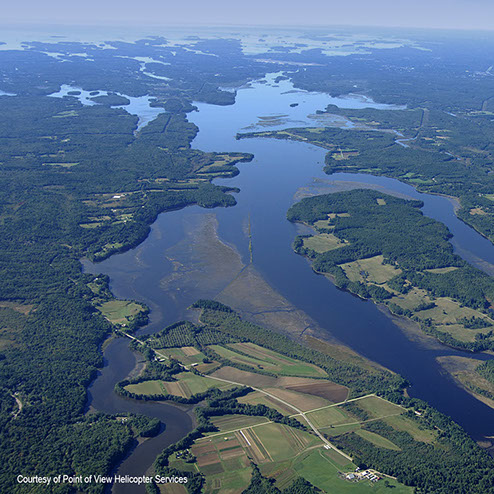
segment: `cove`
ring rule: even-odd
[[[114,94],[127,98],[130,102],[126,105],[112,105],[111,108],[124,110],[128,113],[138,117],[138,121],[136,131],[141,129],[165,110],[160,107],[153,107],[150,103],[155,99],[148,96],[133,97],[119,93]],[[90,98],[97,96],[108,96],[108,91],[87,91],[78,87],[63,84],[58,92],[53,93],[47,96],[57,98],[72,97],[78,99],[81,104],[85,106],[93,106],[98,105]],[[80,94],[68,94],[71,92],[77,92]]]

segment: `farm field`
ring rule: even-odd
[[[259,417],[248,417],[229,415],[216,418],[212,421],[220,430],[196,441],[191,451],[197,458],[198,454],[202,459],[197,461],[197,467],[206,477],[206,492],[241,492],[248,484],[249,474],[248,460],[253,459],[259,466],[262,474],[273,479],[277,487],[281,489],[287,487],[300,474],[323,492],[345,492],[366,493],[370,488],[374,492],[387,492],[383,489],[396,488],[393,492],[404,493],[413,493],[412,489],[402,485],[392,479],[387,480],[387,488],[382,481],[376,484],[366,480],[358,482],[350,482],[342,478],[342,473],[355,471],[355,465],[334,450],[326,450],[318,438],[310,434],[290,427],[264,421]],[[355,430],[358,435],[375,446],[385,449],[400,451],[399,447],[386,438],[373,432],[361,429],[359,424],[351,426],[337,426],[333,429],[342,435]],[[356,420],[336,406],[323,410],[318,410],[308,414],[313,422],[318,417],[318,424],[333,423]],[[431,440],[426,431],[421,431],[410,419],[399,417],[391,417],[401,421],[390,422],[396,429],[414,433],[414,438]],[[385,400],[371,396],[361,400],[364,404],[361,408],[369,410],[376,414],[391,412],[390,408]]]
[[[211,422],[221,431],[231,431],[250,427],[254,425],[269,423],[270,421],[264,417],[254,416],[232,415],[226,415],[218,417],[212,417]],[[210,435],[213,434],[214,435],[219,433],[216,432],[211,432]]]
[[[391,415],[395,415],[403,413],[405,410],[404,408],[394,404],[377,396],[369,396],[362,399],[353,402],[353,405],[365,411],[369,414],[371,418],[378,418]]]
[[[125,389],[133,393],[140,395],[149,395],[162,394],[167,393],[163,382],[156,380],[150,380],[141,383],[128,385]]]
[[[326,381],[320,379],[316,379],[294,376],[285,376],[281,375],[276,377],[274,376],[259,374],[255,372],[246,371],[228,366],[224,366],[213,374],[215,376],[227,378],[228,373],[231,373],[231,379],[249,386],[261,387],[285,387],[310,384],[319,384]]]
[[[152,394],[168,394],[184,398],[189,398],[195,394],[202,393],[212,388],[216,388],[224,390],[232,388],[236,386],[219,381],[212,380],[190,372],[183,372],[176,375],[176,381],[158,381],[154,380],[146,381],[136,384],[129,384],[124,387],[128,391],[137,394],[151,395]]]
[[[280,387],[274,388],[267,387],[262,389],[271,395],[272,395],[286,402],[303,411],[308,411],[313,409],[327,406],[332,404],[332,402],[319,397],[302,393],[285,388]]]
[[[221,356],[234,362],[249,365],[253,367],[261,368],[274,373],[286,375],[314,377],[326,377],[327,375],[325,371],[314,365],[284,356],[280,354],[251,343],[234,343],[226,346],[214,345],[210,346],[213,350]]]
[[[166,355],[168,358],[172,358],[179,361],[184,365],[196,364],[197,363],[202,363],[205,356],[202,352],[198,351],[196,348],[189,346],[174,348],[167,348],[160,350],[160,354]]]
[[[312,432],[276,422],[265,416],[229,413],[209,419],[216,430],[207,432],[195,440],[188,455],[192,455],[193,461],[187,461],[181,456],[173,455],[170,459],[170,466],[184,472],[199,472],[205,476],[205,493],[229,492],[240,493],[249,485],[252,472],[251,460],[258,466],[262,475],[272,478],[281,489],[289,485],[298,477],[300,468],[305,472],[303,476],[322,489],[341,487],[341,492],[351,489],[359,493],[368,481],[350,482],[342,478],[344,474],[355,470],[355,465],[337,450],[327,448],[321,438]],[[261,388],[238,398],[240,405],[264,405],[298,421],[305,428],[309,422],[296,411],[301,409],[314,427],[331,439],[354,433],[369,444],[381,449],[399,451],[399,447],[384,435],[366,429],[366,422],[396,417],[406,410],[374,395],[357,398],[348,402],[348,389],[327,380],[284,375],[277,377],[264,375],[224,365],[211,376],[232,381],[227,383],[189,371],[174,374],[175,381],[151,380],[125,386],[127,391],[137,394],[167,394],[187,398],[215,387],[226,390],[236,387],[235,383]],[[278,370],[303,368],[304,362],[289,358],[251,343],[234,343],[227,346],[213,345],[208,347],[233,361],[238,356],[246,359],[242,363],[247,362],[261,366],[277,366]],[[180,359],[195,357],[203,353],[193,347],[167,348],[168,355]],[[388,423],[395,430],[409,431],[414,437],[432,439],[408,421]],[[309,372],[322,372],[318,366],[307,366]]]
[[[487,335],[493,328],[494,321],[488,316],[482,312],[465,306],[449,297],[443,297],[431,298],[425,290],[413,288],[407,294],[396,296],[390,299],[390,303],[395,304],[404,309],[411,311],[418,320],[424,321],[429,319],[437,326],[438,330],[451,334],[456,340],[464,342],[476,342],[476,334]],[[466,319],[481,320],[485,322],[486,327],[473,330],[465,326],[463,322]],[[433,305],[432,307],[421,310],[422,306]]]
[[[326,233],[322,233],[306,238],[304,238],[303,243],[305,247],[314,251],[318,253],[321,253],[340,248],[346,244],[346,243],[337,238],[335,235]]]
[[[160,493],[161,494],[187,494],[187,489],[183,485],[177,484],[159,484],[158,488]]]
[[[256,405],[261,404],[274,409],[284,415],[289,415],[293,414],[293,409],[290,407],[264,394],[257,391],[255,391],[243,397],[238,398],[238,402],[244,404],[249,404]]]
[[[358,420],[341,409],[341,407],[328,407],[326,408],[307,413],[307,417],[319,428],[323,429],[342,424],[354,424],[359,422]],[[302,423],[305,421],[301,418],[297,417],[297,419]]]
[[[211,388],[216,388],[225,390],[235,387],[234,385],[208,379],[190,372],[184,372],[176,375],[177,382],[165,382],[164,384],[167,391],[171,394],[188,398],[193,395],[204,392]]]
[[[393,443],[387,439],[373,432],[361,429],[355,431],[357,435],[370,442],[379,448],[391,449],[392,450],[400,451],[401,449]]]
[[[198,458],[197,467],[206,477],[206,492],[239,492],[247,487],[250,480],[251,470],[250,463],[251,459],[258,464],[263,474],[268,475],[274,473],[275,481],[282,472],[276,472],[278,465],[292,464],[305,451],[322,448],[322,441],[311,434],[280,424],[268,423],[254,427],[248,425],[239,431],[222,433],[215,436],[207,436],[196,441],[191,448],[191,453]],[[227,417],[224,421],[216,422],[221,426],[239,425],[245,417],[235,415]],[[347,460],[341,457],[340,461],[348,464]]]
[[[397,431],[408,432],[412,436],[414,440],[418,441],[432,444],[437,437],[437,432],[431,430],[419,427],[417,423],[409,418],[405,416],[402,415],[390,416],[382,420]]]
[[[343,493],[367,494],[370,492],[379,494],[383,493],[392,492],[395,494],[413,494],[413,488],[405,486],[391,479],[387,479],[389,487],[386,487],[382,481],[374,484],[366,480],[356,483],[352,483],[342,479],[338,473],[342,467],[335,460],[327,450],[317,449],[303,455],[294,463],[293,467],[296,472],[303,475],[307,480],[324,492],[329,493]],[[349,472],[352,468],[346,468]]]
[[[432,299],[427,295],[427,291],[425,290],[413,287],[405,294],[400,294],[390,299],[390,303],[393,303],[404,309],[408,310],[413,311],[424,302],[428,304],[432,302]]]
[[[370,282],[378,284],[383,284],[390,280],[395,276],[401,273],[401,270],[389,264],[384,264],[384,257],[381,255],[365,259],[361,259],[340,265],[346,275],[351,281]]]

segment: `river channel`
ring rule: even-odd
[[[478,267],[493,274],[494,245],[462,222],[454,214],[455,203],[449,198],[418,193],[415,189],[396,180],[364,174],[334,174],[329,176],[322,172],[325,150],[304,143],[263,138],[235,140],[236,133],[300,126],[338,125],[353,132],[352,125],[338,117],[319,117],[314,113],[330,104],[348,108],[374,107],[379,109],[392,108],[357,97],[331,98],[327,95],[294,90],[289,80],[277,81],[272,76],[238,90],[235,105],[223,107],[197,103],[198,111],[189,114],[189,119],[199,127],[199,133],[191,146],[204,151],[245,152],[255,155],[252,162],[239,165],[241,174],[234,178],[215,182],[240,188],[236,207],[211,211],[193,207],[160,215],[146,240],[136,248],[95,265],[88,262],[84,264],[86,271],[109,274],[113,293],[118,297],[140,300],[151,308],[151,322],[140,333],[153,332],[186,316],[186,309],[193,301],[191,293],[177,291],[173,294],[163,289],[163,280],[173,272],[173,264],[163,253],[184,238],[186,225],[202,216],[214,214],[218,223],[218,232],[221,239],[236,248],[246,263],[250,255],[244,226],[249,217],[252,233],[254,266],[269,284],[295,306],[308,314],[331,339],[339,341],[364,356],[404,376],[411,384],[408,394],[425,400],[463,426],[474,439],[481,440],[494,435],[494,411],[460,388],[437,362],[436,357],[469,355],[411,335],[397,326],[393,320],[375,305],[338,289],[324,277],[315,274],[306,260],[293,252],[291,245],[299,227],[286,221],[286,213],[300,188],[324,187],[328,191],[351,186],[378,188],[382,191],[423,200],[425,214],[445,223],[453,234],[452,243],[457,253]],[[127,340],[116,338],[105,349],[105,366],[89,390],[89,402],[95,409],[110,413],[130,411],[160,418],[167,426],[163,433],[137,447],[119,469],[119,473],[142,474],[147,470],[161,449],[185,434],[193,425],[187,412],[166,404],[145,404],[124,399],[112,392],[114,384],[128,375],[135,366],[136,356],[129,350]],[[116,486],[113,492],[126,492],[122,486]]]

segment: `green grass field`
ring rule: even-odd
[[[491,324],[494,321],[485,314],[480,311],[464,306],[449,297],[439,297],[433,300],[436,306],[430,309],[418,311],[414,310],[424,303],[431,303],[432,299],[428,296],[424,290],[413,288],[409,293],[391,298],[390,302],[396,304],[405,309],[411,310],[420,320],[431,319],[440,331],[448,333],[456,339],[460,341],[471,342],[475,341],[475,334],[485,334],[492,330],[492,326],[484,328],[473,330],[465,328],[463,324],[459,323],[463,318],[475,318],[482,319]]]
[[[91,223],[82,223],[78,225],[83,228],[90,229],[97,228],[103,225],[103,223],[99,222],[95,222]]]
[[[490,332],[493,328],[492,326],[487,328],[477,329],[475,331],[466,328],[460,324],[449,324],[445,325],[437,324],[437,329],[442,332],[448,333],[456,339],[460,341],[467,342],[472,342],[476,341],[475,334],[486,334]]]
[[[122,300],[110,300],[112,301],[105,302],[97,307],[100,311],[112,324],[127,325],[132,317],[143,311],[143,307],[141,305],[134,302]]]
[[[203,377],[190,372],[183,372],[175,375],[176,381],[164,381],[154,380],[146,381],[136,384],[127,385],[125,389],[136,394],[150,395],[153,394],[169,394],[185,398],[189,398],[196,394],[204,392],[212,388],[216,388],[224,390],[233,388],[236,386]]]
[[[334,229],[334,225],[332,223],[330,219],[326,220],[320,220],[316,221],[313,225],[315,228],[319,230],[324,229]]]
[[[264,417],[253,416],[233,415],[225,415],[220,417],[213,417],[211,420],[214,425],[221,431],[232,431],[243,428],[247,428],[252,426],[264,423],[269,423],[268,419]],[[216,432],[211,432],[210,435],[219,434]]]
[[[232,471],[226,471],[220,475],[211,476],[206,478],[205,494],[220,494],[224,492],[229,494],[232,493],[240,493],[249,486],[252,470],[249,466],[248,468],[236,469]]]
[[[240,403],[246,403],[254,405],[261,404],[273,408],[281,413],[285,415],[289,415],[293,414],[293,409],[285,405],[280,402],[275,400],[260,392],[254,391],[245,396],[237,399]]]
[[[273,461],[282,461],[293,457],[306,449],[321,443],[320,439],[311,434],[286,426],[278,424],[268,424],[268,425],[257,428],[256,433],[263,446]]]
[[[310,377],[315,376],[327,377],[327,373],[322,369],[312,364],[306,363],[302,361],[288,357],[277,352],[259,346],[253,343],[248,342],[246,343],[237,343],[229,345],[231,347],[239,350],[250,355],[251,356],[262,360],[275,366],[280,368],[280,373],[288,375],[297,375]]]
[[[178,384],[183,391],[186,398],[196,394],[204,392],[211,388],[226,389],[230,389],[236,387],[236,386],[200,376],[190,372],[182,372],[173,377],[177,378],[178,383],[173,382],[169,383],[165,382],[164,384],[166,388],[171,394],[175,394],[175,385]]]
[[[437,436],[437,433],[429,429],[424,429],[419,427],[418,423],[412,419],[402,415],[394,416],[383,419],[383,421],[394,428],[395,430],[407,432],[415,439],[413,440],[429,443],[433,443]]]
[[[290,376],[315,377],[327,377],[327,373],[315,365],[303,362],[299,360],[293,359],[251,343],[237,343],[235,344],[229,344],[227,347],[219,345],[212,345],[211,348],[221,356],[237,363],[241,363],[259,369],[263,369],[278,374]],[[239,354],[237,350],[247,355]]]
[[[319,430],[329,437],[336,437],[343,434],[356,431],[362,427],[359,423],[353,423],[348,425],[338,425],[325,427],[321,427]]]
[[[402,450],[389,440],[375,433],[362,429],[358,429],[355,433],[364,439],[372,443],[377,447],[398,451]]]
[[[434,300],[436,307],[426,310],[418,312],[417,315],[420,319],[432,318],[436,324],[455,324],[459,320],[463,318],[469,318],[474,317],[483,319],[489,322],[493,322],[490,318],[481,312],[467,307],[462,307],[461,304],[448,297],[441,297]]]
[[[378,418],[385,417],[391,415],[395,415],[404,413],[405,409],[388,401],[383,399],[376,396],[370,396],[357,401],[353,402],[353,404],[366,411],[373,418]]]
[[[389,301],[396,304],[402,308],[407,309],[413,311],[417,307],[423,302],[430,303],[431,301],[430,296],[429,298],[425,290],[413,287],[408,293],[403,295],[401,294],[393,298]]]
[[[339,265],[351,281],[366,282],[371,282],[379,284],[382,284],[390,280],[397,275],[401,273],[401,270],[389,264],[383,264],[384,257],[381,255],[355,261]]]
[[[430,269],[426,269],[425,272],[427,272],[435,274],[443,274],[451,272],[456,270],[460,268],[457,267],[451,266],[450,267],[438,268]]]
[[[181,348],[169,348],[161,349],[160,353],[179,361],[184,365],[188,365],[196,363],[201,363],[205,357],[203,353],[198,351],[192,347],[183,347]]]
[[[245,356],[238,353],[229,348],[219,345],[212,345],[208,348],[210,348],[216,353],[222,357],[226,358],[232,362],[241,363],[256,368],[266,368],[266,370],[271,370],[273,366],[271,366],[263,360]]]
[[[316,235],[309,237],[303,239],[303,246],[318,253],[321,253],[337,249],[349,244],[345,242],[336,237],[335,235],[326,233],[321,233]]]
[[[388,480],[390,487],[385,487],[383,480],[374,485],[369,481],[364,480],[357,483],[346,481],[339,476],[339,471],[348,472],[355,470],[355,466],[351,463],[344,466],[338,465],[331,456],[331,452],[323,449],[318,449],[307,453],[306,455],[300,457],[294,465],[295,471],[301,476],[326,493],[335,494],[343,494],[347,493],[358,494],[368,494],[369,492],[381,494],[392,492],[395,494],[413,494],[413,488],[404,486],[391,479]]]
[[[162,381],[155,380],[146,381],[141,383],[128,385],[124,388],[128,391],[136,394],[145,395],[162,394],[167,393]]]
[[[307,415],[316,427],[328,427],[337,425],[357,422],[358,421],[351,417],[340,407],[331,407],[307,413]]]

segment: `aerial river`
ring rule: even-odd
[[[364,356],[400,374],[410,382],[409,395],[425,400],[463,426],[475,440],[481,440],[494,435],[494,411],[460,388],[435,360],[441,356],[467,356],[471,355],[448,348],[397,326],[393,320],[375,305],[338,289],[324,277],[315,274],[306,260],[294,253],[291,246],[299,227],[286,221],[286,213],[300,187],[308,190],[323,186],[328,191],[351,185],[377,188],[382,191],[423,200],[425,214],[445,223],[454,235],[452,242],[457,253],[488,273],[494,264],[494,246],[457,218],[454,213],[455,204],[449,198],[418,193],[415,189],[396,180],[362,174],[335,174],[328,176],[322,170],[326,151],[304,143],[262,138],[235,140],[237,132],[279,129],[298,126],[338,125],[351,131],[352,124],[339,117],[314,115],[331,103],[346,108],[397,108],[376,104],[361,97],[331,98],[327,95],[294,90],[289,80],[275,82],[274,76],[238,90],[235,105],[223,107],[197,103],[199,111],[189,114],[189,119],[199,127],[199,133],[191,146],[205,151],[253,153],[253,162],[238,165],[241,171],[237,177],[214,182],[241,188],[235,208],[215,209],[220,238],[237,249],[246,263],[250,255],[245,233],[246,220],[250,218],[255,268],[271,286],[298,308],[308,314],[331,339],[339,341]],[[116,297],[140,300],[151,308],[151,322],[140,332],[154,332],[186,316],[186,308],[193,302],[191,294],[180,290],[172,293],[163,289],[163,280],[173,272],[174,265],[163,253],[184,238],[186,225],[213,212],[197,206],[160,215],[146,240],[139,247],[95,265],[86,261],[85,269],[91,272],[109,274],[112,289]],[[89,390],[89,402],[95,409],[111,413],[130,411],[160,418],[166,425],[166,430],[158,436],[139,445],[119,469],[120,473],[141,474],[147,470],[161,449],[187,433],[192,427],[191,415],[176,407],[165,404],[147,404],[124,399],[112,392],[114,384],[128,375],[136,365],[136,357],[128,348],[127,340],[119,338],[112,341],[105,350],[105,366]],[[127,492],[123,486],[116,486],[114,492]]]

